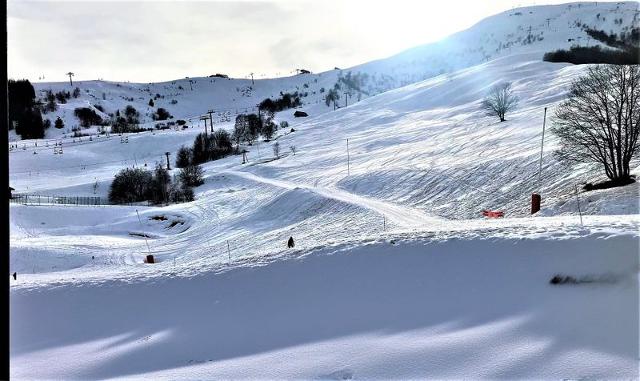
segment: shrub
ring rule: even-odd
[[[270,141],[274,134],[276,130],[277,126],[270,120],[265,123],[264,123],[262,128],[261,133],[264,137],[266,141]]]
[[[181,147],[180,147],[176,155],[176,159],[175,166],[178,168],[183,168],[191,164],[192,158],[192,153],[190,148],[183,146]]]
[[[172,117],[170,113],[165,109],[160,107],[161,108],[158,108],[156,112],[152,115],[152,119],[155,120],[166,120]]]
[[[79,88],[77,86],[73,91],[72,95],[73,95],[74,98],[78,98],[79,97],[81,92]]]
[[[182,184],[179,180],[173,182],[170,187],[170,201],[175,203],[182,202],[189,202],[194,200],[194,193],[191,187],[185,184]]]
[[[268,111],[272,113],[299,106],[301,105],[300,95],[296,92],[292,94],[288,93],[282,93],[280,98],[273,100],[269,98],[263,100],[259,105],[259,109],[262,110]]]
[[[93,109],[86,107],[78,108],[74,109],[74,114],[80,121],[80,125],[83,127],[88,127],[92,125],[98,125],[102,123],[102,119]]]
[[[236,117],[233,139],[238,143],[242,141],[246,141],[251,144],[255,141],[261,132],[262,128],[262,121],[257,114],[241,114]]]
[[[181,182],[189,187],[193,187],[201,185],[204,183],[203,176],[203,172],[202,168],[198,165],[188,165],[181,169],[178,176]]]
[[[120,133],[129,132],[128,124],[126,118],[125,118],[121,116],[116,116],[112,119],[111,124],[111,131],[114,133]]]
[[[284,128],[288,128],[289,126],[289,125],[287,121],[281,121],[280,123],[280,127],[284,129]]]
[[[43,127],[46,129],[50,128],[51,126],[51,120],[47,119],[44,119],[43,123]]]
[[[59,117],[57,117],[56,121],[54,123],[54,127],[58,129],[60,129],[64,128],[64,124],[63,120]]]
[[[215,146],[221,149],[231,151],[232,147],[232,142],[230,134],[226,130],[220,129],[215,131],[212,135]]]
[[[71,97],[71,94],[69,92],[61,91],[55,94],[56,99],[58,102],[59,103],[65,104],[67,100]]]
[[[179,119],[175,122],[180,126],[182,126],[186,124],[186,121],[181,119]]]
[[[55,102],[55,98],[52,100],[47,100],[47,101],[44,106],[44,110],[47,112],[52,112],[57,110],[57,103]]]
[[[148,104],[150,107],[154,107],[154,103],[153,99],[150,99],[148,103]]]
[[[208,135],[203,133],[198,134],[194,140],[193,147],[191,151],[192,155],[191,164],[200,164],[212,160],[216,160],[225,157],[232,153],[232,147],[229,134],[225,131],[218,130],[212,134]]]
[[[21,135],[22,139],[38,139],[43,138],[45,133],[44,130],[45,129],[44,124],[40,111],[36,108],[30,108],[21,115],[16,128],[16,133]]]
[[[125,119],[126,117],[126,122],[129,124],[139,124],[139,118],[140,114],[139,113],[133,106],[129,105],[127,105],[124,111]]]
[[[160,204],[169,202],[170,198],[170,191],[171,179],[167,170],[160,164],[156,164],[154,171],[153,176],[149,185],[149,194],[151,201],[155,204]]]
[[[20,129],[20,121],[24,119],[26,121],[29,117],[25,114],[31,114],[35,108],[35,91],[29,80],[9,80],[7,84],[8,96],[9,125],[9,129],[13,128],[13,122],[17,122]],[[25,128],[29,128],[26,125]]]
[[[149,171],[139,168],[133,169],[127,168],[120,171],[115,177],[110,187],[109,194],[109,201],[116,204],[138,202],[146,200],[149,194],[152,175]]]

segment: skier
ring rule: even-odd
[[[288,248],[293,248],[294,246],[294,241],[292,237],[290,237],[288,241]]]

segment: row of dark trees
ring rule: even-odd
[[[251,144],[262,135],[266,141],[270,141],[277,130],[277,126],[273,120],[273,113],[266,112],[264,117],[256,114],[241,114],[236,117],[232,138],[237,144],[244,142]]]
[[[31,83],[26,80],[8,80],[8,93],[9,129],[15,128],[15,132],[24,139],[38,139],[44,137],[46,125],[43,121],[40,108],[36,101],[35,91]]]
[[[209,134],[201,133],[196,136],[191,148],[184,146],[180,147],[176,155],[176,160],[175,164],[177,168],[186,168],[190,166],[196,166],[203,163],[225,157],[233,153],[234,150],[230,134],[226,131],[221,129]]]
[[[187,202],[195,200],[193,190],[190,185],[183,181],[184,175],[180,173],[172,179],[168,171],[158,163],[153,172],[142,168],[128,168],[124,169],[117,174],[111,184],[109,192],[109,202],[116,204],[121,204],[134,203],[148,200],[156,204],[165,204],[171,202]]]
[[[576,64],[605,64],[628,65],[635,65],[640,64],[640,28],[636,27],[631,29],[629,32],[618,35],[614,33],[607,33],[603,31],[589,28],[585,28],[585,32],[594,39],[603,43],[612,48],[603,48],[599,46],[583,47],[585,46],[573,46],[568,50],[562,49],[546,53],[543,57],[543,61],[554,62],[566,62]]]
[[[132,105],[127,105],[122,113],[118,109],[112,118],[111,123],[111,131],[114,133],[118,133],[135,132],[139,131],[139,122],[140,114]]]
[[[276,112],[282,111],[286,109],[294,108],[300,106],[302,103],[298,92],[294,92],[293,94],[287,93],[281,93],[281,97],[274,100],[268,98],[263,100],[259,105],[259,110],[269,112],[272,114]]]
[[[99,125],[103,124],[103,119],[96,113],[94,109],[87,107],[83,107],[74,109],[74,115],[79,119],[81,127],[88,127],[94,125]]]

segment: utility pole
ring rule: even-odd
[[[213,122],[212,115],[214,111],[214,110],[211,109],[206,112],[209,114],[210,124],[210,130],[212,134],[214,132],[213,127]]]
[[[253,77],[254,73],[252,73],[254,72],[250,73],[252,82],[252,85],[254,85],[254,78]]]
[[[165,152],[167,163],[167,170],[171,170],[170,165],[169,157],[170,153],[171,152]]]
[[[348,139],[346,139],[347,147],[348,164],[348,175],[350,175],[350,159],[349,150]]]
[[[209,118],[205,116],[201,116],[200,119],[202,121],[204,121],[204,127],[205,137],[207,134],[207,121]]]
[[[72,87],[73,85],[72,80],[72,76],[73,78],[74,74],[73,72],[69,72],[65,75],[68,75],[70,80],[70,86]]]
[[[546,123],[546,119],[547,107],[545,107],[544,110],[543,129],[542,134],[541,145],[541,149],[539,165],[538,184],[538,191],[540,191],[541,187],[541,170],[542,166],[543,150],[544,139]]]
[[[580,222],[582,227],[584,227],[583,224],[581,211],[579,198],[578,193],[578,188],[576,183],[575,188],[576,196],[578,209],[580,217]]]

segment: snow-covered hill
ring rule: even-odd
[[[523,46],[515,45],[499,54],[408,85],[368,97],[335,111],[325,106],[318,93],[306,96],[309,118],[293,118],[291,109],[276,115],[296,130],[279,129],[274,140],[248,146],[248,164],[238,155],[203,164],[205,183],[194,189],[196,201],[166,206],[11,206],[11,271],[19,273],[11,288],[12,374],[16,379],[96,379],[115,378],[194,379],[247,378],[363,379],[416,378],[635,378],[638,370],[637,332],[639,209],[638,184],[580,194],[580,217],[575,186],[601,179],[597,166],[561,166],[551,154],[558,144],[551,133],[545,136],[541,182],[537,181],[544,107],[552,117],[556,104],[565,98],[570,82],[586,72],[587,66],[541,62],[547,39]],[[125,167],[151,167],[184,144],[189,145],[204,126],[195,121],[186,129],[63,140],[64,154],[53,154],[53,141],[22,141],[10,154],[10,184],[19,192],[67,196],[106,196],[113,175]],[[105,111],[132,103],[144,111],[151,93],[164,91],[155,104],[184,119],[220,105],[250,108],[265,95],[333,85],[338,72],[256,81],[250,96],[241,96],[237,84],[251,85],[249,80],[198,78],[190,91],[188,79],[165,84],[122,84],[95,82],[67,107],[104,100]],[[494,84],[510,81],[521,102],[502,124],[482,111],[480,101]],[[500,20],[540,20],[533,15],[559,15],[553,20],[587,19],[584,6],[555,6],[516,10],[497,16]],[[556,272],[590,280],[589,284],[552,286],[547,282]],[[608,21],[618,7],[631,12],[634,3],[598,3]],[[543,196],[542,210],[532,218],[529,214],[530,196],[535,190]],[[503,209],[507,218],[497,220],[481,218],[482,209]],[[232,129],[232,121],[217,120],[217,127]],[[285,249],[288,237],[295,237],[295,249]],[[150,251],[159,263],[142,263]],[[282,147],[279,158],[271,150],[276,142]],[[167,94],[180,91],[175,105]],[[640,174],[637,160],[631,172]]]
[[[361,242],[352,245],[323,249],[300,258],[266,264],[258,261],[189,278],[180,267],[158,264],[166,273],[151,282],[136,277],[131,269],[128,280],[52,284],[50,289],[22,287],[21,274],[11,294],[11,379],[144,379],[165,380],[188,379],[314,379],[331,380],[360,379],[635,379],[638,373],[638,293],[637,220],[629,226],[611,219],[590,222],[586,230],[566,225],[567,219],[548,225],[501,229],[501,233],[481,232],[464,235],[417,236]],[[548,282],[557,273],[590,279],[590,284],[553,286]]]
[[[467,29],[438,42],[417,47],[387,58],[340,70],[333,70],[317,74],[303,74],[282,78],[254,80],[201,77],[187,78],[161,83],[122,83],[103,81],[79,81],[72,86],[67,82],[34,84],[39,98],[43,99],[46,91],[71,91],[76,87],[81,88],[81,97],[60,105],[58,110],[44,115],[53,123],[58,116],[64,120],[65,128],[61,130],[50,128],[45,135],[49,138],[72,135],[72,129],[80,125],[73,112],[76,107],[90,107],[105,118],[131,104],[141,113],[143,127],[154,127],[151,116],[158,107],[166,108],[177,119],[192,119],[197,125],[199,116],[214,109],[214,121],[234,120],[238,113],[257,112],[256,105],[267,97],[275,98],[284,92],[301,94],[304,109],[315,115],[333,110],[324,104],[325,94],[337,83],[341,84],[339,105],[350,104],[372,95],[439,75],[446,74],[507,55],[533,53],[539,59],[546,52],[577,45],[587,46],[602,45],[585,34],[584,26],[613,33],[627,32],[631,27],[640,25],[640,13],[637,2],[591,2],[518,8],[490,17]],[[338,78],[348,78],[353,87],[346,96],[348,85]],[[154,99],[154,108],[148,105],[150,99]],[[93,107],[97,105],[104,109],[104,113]],[[20,137],[10,134],[14,141]]]
[[[638,2],[580,2],[556,5],[546,5],[516,8],[484,19],[468,29],[453,35],[438,42],[413,48],[388,58],[356,66],[351,70],[390,77],[388,88],[412,83],[438,75],[448,73],[507,55],[522,53],[533,53],[540,59],[547,52],[559,49],[567,49],[573,45],[587,46],[604,45],[591,37],[584,31],[586,27],[612,33],[628,32],[631,28],[640,25],[640,12]]]

